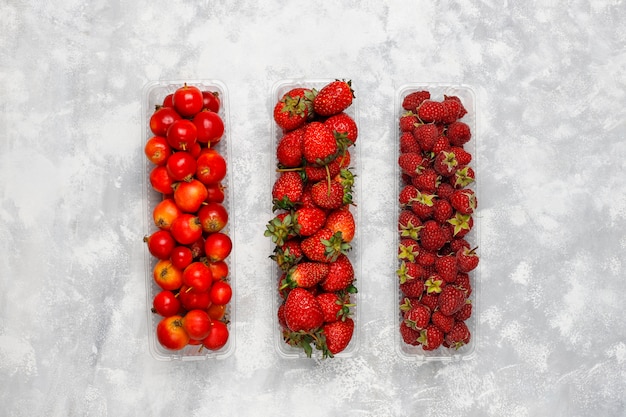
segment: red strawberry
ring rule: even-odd
[[[431,151],[439,136],[439,130],[435,125],[431,124],[419,124],[413,129],[412,133],[422,150],[426,152],[430,152]]]
[[[439,256],[435,261],[435,269],[440,278],[445,282],[449,283],[455,281],[458,273],[456,256],[450,255],[446,255],[444,256]]]
[[[459,118],[461,118],[467,114],[467,111],[465,107],[464,107],[460,98],[456,96],[450,96],[444,95],[444,101],[454,101],[458,103],[459,107],[459,112],[457,116]]]
[[[452,146],[461,146],[468,142],[471,138],[471,131],[469,126],[463,122],[457,121],[448,125],[446,134]]]
[[[338,142],[344,149],[352,145],[356,142],[358,135],[358,128],[356,122],[351,116],[344,112],[331,116],[323,122],[333,133]]]
[[[415,152],[409,152],[405,153],[401,153],[398,158],[398,164],[402,171],[403,172],[412,177],[419,174],[424,170],[428,163],[427,158],[423,157],[421,153]]]
[[[431,251],[436,251],[440,249],[445,244],[447,240],[445,235],[440,224],[433,220],[427,220],[423,225],[423,227],[420,231],[419,238],[421,246],[426,250]]]
[[[417,110],[417,114],[420,120],[426,123],[438,123],[442,121],[446,116],[445,108],[441,102],[437,101],[429,100],[424,100],[420,106]]]
[[[324,209],[336,209],[342,207],[344,204],[344,187],[339,183],[335,181],[319,181],[312,186],[311,191],[311,195],[313,200],[316,205]]]
[[[417,240],[419,231],[422,224],[421,220],[419,218],[415,213],[408,209],[403,209],[400,213],[398,219],[398,228],[401,237],[408,237],[412,239]]]
[[[274,107],[273,116],[276,123],[285,131],[293,130],[303,126],[307,121],[313,104],[306,98],[306,93],[311,89],[303,88],[294,88],[283,95]]]
[[[287,327],[286,320],[285,322],[284,307],[284,303],[278,307],[277,314],[278,321],[280,326],[284,329],[288,328]]]
[[[406,305],[406,301],[405,304],[401,305],[400,309],[404,312],[403,316],[403,320],[408,326],[417,330],[422,329],[426,327],[430,321],[431,315],[430,309],[422,304],[418,303],[413,305]]]
[[[274,183],[272,191],[273,203],[273,210],[282,209],[290,209],[294,207],[296,203],[300,202],[304,187],[302,178],[299,173],[291,171],[292,172],[283,172]]]
[[[432,168],[425,168],[420,172],[415,175],[412,180],[412,184],[422,193],[433,194],[435,193],[439,184],[441,180],[441,176]]]
[[[289,270],[281,286],[285,288],[289,287],[294,288],[309,288],[313,287],[325,279],[329,272],[329,267],[327,263],[315,262],[301,261]]]
[[[404,284],[406,282],[410,282],[421,278],[425,276],[425,269],[420,265],[414,262],[402,261],[400,266],[396,273],[399,279],[400,284]]]
[[[424,281],[420,278],[409,280],[400,284],[399,287],[400,291],[407,297],[413,298],[417,298],[421,296],[424,292],[425,288]],[[420,268],[422,267],[416,264]]]
[[[340,254],[335,261],[328,264],[329,269],[326,277],[320,284],[321,290],[328,292],[333,292],[345,290],[351,286],[355,279],[353,266],[349,258],[344,254]]]
[[[420,345],[419,344],[418,340],[420,336],[420,331],[412,328],[407,325],[403,320],[400,324],[400,333],[402,338],[405,343],[414,346]]]
[[[411,200],[410,205],[412,211],[423,221],[431,218],[434,208],[433,209],[435,195],[431,194],[424,193],[417,191],[417,196]]]
[[[460,310],[463,306],[465,304],[466,298],[465,292],[453,285],[446,285],[442,290],[439,296],[438,304],[439,310],[445,315],[451,316]]]
[[[300,128],[286,133],[282,136],[277,145],[276,154],[278,162],[282,167],[289,168],[299,167],[302,163],[303,156],[302,155],[302,145],[304,133],[304,128]]]
[[[437,173],[445,177],[449,177],[454,175],[459,164],[457,160],[454,152],[444,151],[440,151],[435,157],[433,167]]]
[[[351,87],[351,81],[337,80],[326,85],[318,92],[313,100],[313,107],[316,114],[323,116],[331,116],[342,112],[351,105],[354,97],[354,92]]]
[[[339,293],[333,292],[323,292],[315,296],[322,309],[324,314],[324,322],[328,323],[340,320],[346,320],[350,315],[350,307],[355,305],[350,303],[349,294],[340,296]]]
[[[459,271],[462,272],[467,273],[471,271],[476,268],[479,262],[479,258],[474,249],[463,248],[456,252],[457,263]]]
[[[323,327],[323,332],[325,341],[323,349],[322,347],[323,357],[331,357],[343,351],[349,344],[352,338],[354,330],[354,320],[348,317],[345,321],[341,321],[341,320],[326,324]]]
[[[279,214],[269,221],[263,236],[270,237],[273,243],[277,245],[282,246],[287,240],[292,238],[296,235],[297,231],[294,218],[290,212],[284,212]]]
[[[432,314],[431,320],[433,324],[437,326],[442,332],[447,333],[452,329],[455,323],[454,317],[444,315],[441,311],[437,310]]]
[[[444,223],[448,222],[453,215],[454,211],[451,205],[448,200],[440,199],[436,199],[433,204],[433,219],[440,223]]]
[[[333,210],[329,213],[326,220],[325,227],[329,229],[334,233],[341,232],[341,239],[345,242],[350,243],[354,237],[356,227],[354,217],[350,210],[345,207]]]
[[[455,189],[459,189],[464,188],[474,182],[475,178],[475,173],[471,167],[466,166],[457,170],[455,173],[450,179],[450,183]]]
[[[445,342],[446,346],[451,347],[457,349],[469,343],[471,338],[470,332],[466,324],[461,321],[457,321],[454,325],[450,331],[445,335]]]
[[[417,91],[410,93],[404,97],[402,103],[402,107],[406,110],[415,111],[421,105],[423,101],[430,99],[430,92],[423,90],[421,91]]]
[[[340,233],[333,233],[333,231],[324,227],[318,231],[313,235],[302,240],[300,246],[305,256],[310,260],[320,262],[334,262],[340,254],[345,253],[351,249],[350,245],[342,241]]]
[[[284,242],[284,245],[276,245],[270,258],[275,261],[281,270],[286,271],[299,262],[303,255],[303,253],[300,247],[300,240],[297,238],[293,238]]]
[[[320,166],[326,165],[335,158],[338,150],[337,142],[331,130],[320,122],[313,122],[307,123],[304,133],[302,143],[302,152],[305,159],[309,164],[314,164]]]
[[[462,214],[472,214],[477,206],[477,200],[473,190],[469,189],[461,189],[453,192],[449,199],[451,204],[453,208]]]
[[[453,236],[456,238],[462,238],[472,229],[473,225],[473,219],[471,215],[467,214],[462,214],[458,212],[453,216],[446,221],[453,227]]]
[[[421,330],[420,337],[418,340],[422,345],[423,349],[427,351],[431,351],[436,349],[440,347],[443,343],[444,339],[444,333],[436,326],[434,324],[430,324],[425,329]]]
[[[295,223],[294,232],[300,236],[310,236],[322,228],[326,220],[326,214],[324,210],[316,207],[302,207],[295,211],[293,219]]]
[[[421,149],[417,141],[413,135],[410,131],[404,131],[400,136],[399,143],[399,147],[400,153],[420,153]]]
[[[401,260],[405,260],[409,262],[415,262],[416,258],[419,253],[419,247],[418,242],[414,240],[409,238],[401,238],[398,249],[398,258]]]
[[[412,132],[415,127],[419,122],[416,114],[409,111],[400,116],[399,123],[399,127],[401,132]]]
[[[322,326],[323,322],[323,312],[319,304],[312,293],[303,288],[295,288],[289,292],[285,301],[284,314],[285,322],[290,330],[294,332],[305,331],[312,331]]]
[[[468,300],[467,299],[465,304],[458,312],[453,315],[454,319],[458,321],[464,321],[470,318],[471,317],[472,309],[473,304]]]

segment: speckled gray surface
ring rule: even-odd
[[[626,245],[626,140],[626,4],[622,1],[457,1],[340,1],[328,2],[232,1],[44,2],[3,0],[0,17],[0,260],[0,380],[0,407],[6,416],[266,415],[433,416],[626,416],[626,320],[624,316]],[[368,196],[361,201],[360,347],[351,358],[321,361],[284,360],[274,349],[267,238],[263,237],[270,183],[271,86],[283,78],[352,78],[358,88],[362,174],[359,179]],[[227,84],[230,100],[236,248],[236,350],[226,360],[167,363],[153,359],[148,348],[143,252],[141,91],[146,82],[160,79],[217,79]],[[394,220],[394,94],[406,82],[444,82],[470,84],[477,92],[477,155],[480,183],[481,270],[479,332],[475,358],[457,363],[406,363],[394,351]]]

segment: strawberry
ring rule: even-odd
[[[432,323],[439,328],[442,332],[447,333],[452,329],[455,323],[454,317],[444,315],[441,311],[437,310],[432,314],[431,319]]]
[[[412,180],[412,184],[422,193],[433,194],[436,192],[437,188],[441,181],[441,176],[432,168],[425,168],[415,175]]]
[[[323,122],[333,133],[340,146],[344,149],[352,145],[356,142],[358,135],[358,128],[356,122],[351,116],[344,112],[331,116]]]
[[[431,194],[424,193],[417,191],[417,195],[411,200],[410,205],[412,211],[423,221],[428,219],[432,216],[433,210],[434,201],[435,195]]]
[[[284,245],[276,245],[270,258],[275,261],[281,270],[286,271],[299,262],[303,255],[302,249],[300,247],[300,240],[297,238],[293,238],[284,242]]]
[[[450,179],[450,183],[455,189],[459,189],[464,188],[474,182],[475,178],[475,173],[471,167],[466,166],[457,170],[455,173]]]
[[[466,143],[471,139],[471,132],[470,128],[465,122],[456,121],[448,125],[447,129],[446,134],[452,146],[462,146]]]
[[[345,254],[340,254],[335,261],[328,264],[328,273],[325,279],[320,284],[321,290],[328,292],[333,292],[345,290],[350,291],[355,278],[354,273],[354,269],[350,260]]]
[[[446,110],[441,102],[428,99],[423,101],[417,110],[417,114],[420,120],[426,123],[437,123],[442,121],[446,116]]]
[[[282,172],[274,184],[272,189],[273,205],[273,210],[284,209],[284,210],[293,208],[301,199],[304,185],[302,178],[299,173],[291,171],[293,172]]]
[[[457,263],[456,256],[450,255],[443,256],[439,256],[435,261],[434,265],[438,275],[443,281],[449,283],[455,281],[457,277]]]
[[[276,104],[273,111],[273,116],[276,123],[280,127],[285,131],[290,131],[303,126],[307,121],[312,109],[312,103],[306,97],[306,93],[311,89],[303,88],[294,88],[284,94]]]
[[[321,116],[330,116],[341,113],[351,105],[354,97],[354,92],[351,87],[351,81],[336,80],[324,86],[315,96],[313,100],[313,106],[315,113]]]
[[[467,111],[462,102],[460,98],[456,96],[452,96],[444,95],[444,102],[447,101],[454,101],[458,103],[458,107],[459,107],[458,111],[457,118],[461,118],[467,114]]]
[[[351,169],[352,168],[342,168],[339,173],[339,174],[334,177],[333,176],[333,180],[341,184],[343,188],[343,205],[348,205],[353,204],[353,192],[354,180],[355,176]]]
[[[403,153],[399,155],[398,160],[398,164],[403,172],[412,177],[417,175],[422,172],[427,164],[427,159],[417,152],[412,152],[408,153]]]
[[[344,187],[338,181],[319,181],[312,186],[311,193],[312,198],[315,204],[321,208],[326,209],[336,209],[342,207],[344,204]]]
[[[463,248],[456,252],[457,263],[459,271],[462,272],[467,273],[471,271],[476,268],[479,262],[479,258],[475,251],[476,248],[472,249],[467,248]]]
[[[301,261],[290,269],[287,273],[281,287],[284,288],[290,287],[291,288],[312,288],[326,278],[329,272],[329,267],[327,263],[308,261]]]
[[[414,346],[420,345],[419,344],[418,340],[420,336],[420,331],[412,328],[407,325],[404,321],[401,321],[400,326],[400,333],[402,338],[405,343]]]
[[[417,141],[413,135],[410,131],[405,131],[400,135],[399,142],[399,149],[400,153],[420,153],[421,149]]]
[[[410,111],[400,116],[399,122],[400,132],[412,132],[416,125],[419,124],[419,120],[416,114]]]
[[[423,90],[421,91],[417,91],[410,93],[404,97],[401,105],[403,109],[407,110],[414,111],[421,105],[423,101],[430,99],[431,96],[429,91]]]
[[[314,164],[318,166],[322,166],[326,165],[335,158],[338,150],[338,146],[335,137],[330,129],[320,122],[313,121],[307,124],[304,133],[302,141],[302,152],[305,159],[309,164]]]
[[[456,286],[452,285],[446,285],[441,291],[438,301],[438,305],[439,311],[445,315],[451,316],[457,312],[462,308],[466,301],[466,296],[464,292]]]
[[[447,221],[453,228],[453,236],[456,238],[462,238],[472,229],[473,225],[473,219],[471,215],[467,214],[462,214],[457,212],[451,217]]]
[[[444,338],[444,334],[438,327],[433,324],[429,324],[425,329],[421,330],[419,339],[418,340],[421,344],[424,350],[429,351],[434,350],[438,348],[443,344]]]
[[[280,246],[284,244],[286,240],[293,238],[297,234],[294,224],[294,218],[290,212],[284,212],[279,214],[269,221],[263,236],[270,237],[273,243]]]
[[[295,288],[289,292],[284,304],[284,312],[285,322],[288,328],[294,332],[304,331],[306,332],[314,330],[322,326],[323,322],[323,312],[318,302],[313,294],[304,288]]]
[[[331,357],[343,351],[349,344],[352,338],[354,330],[354,322],[352,318],[348,318],[343,321],[341,320],[325,324],[323,327],[324,342],[322,346],[323,357]]]
[[[351,242],[354,237],[356,227],[354,217],[350,210],[344,206],[338,209],[336,209],[328,213],[326,220],[325,227],[329,229],[334,233],[341,232],[341,239],[347,243]]]
[[[406,304],[401,305],[400,310],[404,311],[403,318],[404,322],[410,327],[418,330],[422,329],[426,327],[430,321],[431,315],[430,309],[422,304],[418,303],[419,304],[411,305],[407,306]]]
[[[298,236],[310,236],[322,228],[326,221],[326,214],[324,210],[316,207],[301,207],[294,212],[293,219],[295,224],[294,231]]]
[[[454,319],[458,321],[464,321],[470,318],[471,317],[472,309],[473,304],[468,300],[466,300],[466,302],[460,310],[453,315]]]
[[[457,275],[455,282],[454,282],[456,286],[465,292],[467,298],[470,296],[472,292],[472,288],[469,275],[468,274],[463,272],[459,272]]]
[[[400,284],[404,284],[406,282],[410,282],[421,278],[425,275],[425,271],[423,267],[417,263],[413,262],[402,261],[400,266],[396,273],[399,279]]]
[[[430,152],[434,146],[440,133],[436,126],[432,124],[417,124],[412,131],[412,133],[423,152]]]
[[[398,228],[401,237],[408,237],[412,239],[417,240],[419,231],[421,227],[422,223],[418,216],[415,213],[408,209],[403,209],[400,213],[398,217]]]
[[[305,256],[311,261],[324,262],[334,262],[340,254],[345,253],[351,249],[350,245],[342,241],[340,233],[333,233],[333,231],[324,227],[313,235],[302,240],[300,246]]]
[[[286,133],[281,137],[277,145],[276,155],[279,165],[284,168],[290,168],[299,167],[302,163],[303,158],[302,151],[302,145],[304,133],[304,128],[300,128]]]
[[[454,325],[450,331],[445,335],[445,345],[457,349],[469,343],[471,338],[470,332],[466,324],[461,321],[457,321]]]
[[[451,146],[450,151],[454,153],[459,167],[463,167],[470,164],[470,163],[472,159],[472,155],[462,147],[458,146]]]
[[[474,191],[470,189],[461,189],[453,192],[449,199],[451,204],[453,208],[462,214],[472,214],[477,206],[477,200]]]
[[[440,223],[444,223],[448,222],[453,215],[454,211],[451,205],[448,200],[440,199],[436,199],[433,204],[433,212],[432,216],[434,220]]]
[[[324,316],[324,322],[327,323],[333,322],[339,320],[345,321],[350,315],[350,307],[355,306],[350,301],[349,294],[343,294],[336,292],[323,292],[315,296],[322,309]]]
[[[426,250],[431,251],[436,251],[440,249],[445,244],[447,240],[445,235],[440,224],[433,220],[428,220],[423,224],[423,228],[420,230],[419,237],[420,243],[422,247]]]
[[[409,238],[401,238],[398,249],[398,259],[403,260],[410,262],[415,262],[416,258],[419,253],[419,247],[418,242],[414,240]]]
[[[454,152],[440,151],[435,157],[433,167],[436,172],[444,177],[448,177],[453,176],[459,164],[457,160]]]

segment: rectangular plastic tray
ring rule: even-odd
[[[156,105],[161,104],[166,96],[185,84],[218,93],[221,103],[219,114],[225,125],[224,134],[220,141],[215,147],[225,159],[227,163],[227,174],[222,182],[225,186],[225,198],[223,204],[229,213],[228,223],[222,232],[230,235],[233,242],[233,247],[231,253],[225,260],[229,267],[229,281],[233,289],[233,296],[226,310],[225,316],[228,320],[229,338],[227,344],[219,350],[212,351],[196,345],[190,345],[179,351],[171,351],[161,346],[156,337],[156,329],[161,317],[151,312],[153,298],[160,290],[153,280],[153,268],[157,261],[145,248],[145,265],[146,305],[150,353],[158,360],[195,360],[222,359],[231,355],[235,348],[235,305],[236,301],[235,278],[235,244],[234,240],[235,220],[234,206],[232,202],[233,195],[232,176],[230,169],[231,146],[228,94],[226,86],[219,80],[191,80],[179,81],[172,81],[155,81],[147,83],[143,88],[142,111],[142,145],[141,149],[143,153],[143,145],[153,134],[150,129],[149,122]],[[162,199],[162,195],[152,189],[149,179],[149,175],[154,166],[143,154],[144,164],[144,193],[143,197],[144,205],[144,230],[147,235],[157,230],[152,218],[152,212],[155,206]]]
[[[360,217],[359,199],[361,195],[360,184],[360,152],[359,137],[354,145],[350,147],[351,165],[352,170],[355,175],[355,182],[353,190],[353,200],[354,204],[351,208],[356,224],[355,234],[351,244],[352,248],[347,255],[353,266],[355,274],[355,285],[360,293],[364,287],[361,278],[361,262],[359,229]],[[281,304],[281,300],[277,288],[277,281],[280,276],[281,272],[275,262],[271,261],[271,278],[269,284],[272,288],[276,288],[273,299],[274,333],[274,340],[277,353],[282,357],[290,359],[307,358],[303,350],[289,345],[284,341],[276,312]],[[335,80],[331,79],[288,79],[278,81],[273,85],[268,105],[270,114],[272,114],[276,102],[287,92],[293,88],[302,87],[320,89],[327,84]],[[357,350],[360,336],[359,315],[359,293],[351,295],[351,299],[355,306],[351,308],[351,315],[355,325],[353,336],[349,345],[341,352],[335,355],[334,358],[343,358],[353,356]],[[279,175],[276,171],[277,161],[275,153],[278,142],[282,135],[282,131],[271,118],[272,122],[271,135],[271,149],[274,154],[270,161],[270,176],[272,185]],[[352,79],[352,87],[355,92],[355,97],[352,104],[345,112],[352,117],[359,127],[358,112],[358,102],[359,92]],[[271,188],[268,192],[268,211],[266,216],[268,221],[276,215],[271,209]],[[320,351],[313,349],[312,359],[320,359],[322,356]]]
[[[470,165],[475,172],[476,179],[469,187],[476,193],[479,211],[481,200],[478,190],[481,179],[479,170],[477,169],[476,152],[477,131],[476,96],[472,88],[466,85],[437,83],[407,83],[396,90],[394,106],[395,112],[395,118],[394,125],[396,129],[395,142],[396,196],[398,196],[402,185],[402,175],[397,161],[400,154],[399,141],[401,133],[398,125],[400,117],[405,111],[402,107],[402,100],[409,94],[416,91],[426,90],[430,92],[431,100],[440,101],[444,99],[444,95],[459,97],[467,111],[466,115],[459,120],[469,125],[472,135],[470,141],[464,145],[464,149],[472,154],[472,160]],[[395,343],[397,352],[400,357],[409,361],[458,361],[472,358],[475,354],[476,345],[479,335],[478,328],[480,277],[480,265],[469,273],[472,286],[472,293],[469,298],[472,303],[472,315],[466,322],[471,334],[471,338],[469,343],[457,349],[442,346],[432,351],[425,350],[420,346],[414,346],[405,343],[400,334],[400,326],[402,318],[399,306],[403,297],[396,275],[395,279],[397,296],[394,308],[397,313],[395,324]],[[479,246],[479,238],[480,226],[479,217],[475,211],[473,217],[474,223],[472,229],[465,237],[472,247]],[[401,207],[396,202],[396,226]],[[399,233],[396,233],[396,248],[399,244]],[[480,257],[480,247],[477,252]]]

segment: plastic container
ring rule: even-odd
[[[361,196],[360,181],[360,149],[361,131],[355,144],[349,148],[351,157],[351,170],[356,177],[353,188],[353,204],[350,209],[355,219],[356,227],[354,238],[350,243],[352,248],[347,255],[353,265],[355,276],[354,284],[359,292],[363,292],[363,283],[361,279],[361,258],[360,249],[361,245],[359,232],[360,216],[359,200]],[[277,281],[282,273],[275,261],[270,261],[271,276],[268,284],[274,289],[273,305],[274,329],[273,335],[275,347],[279,356],[288,359],[308,358],[306,354],[302,349],[290,346],[284,341],[281,328],[278,322],[277,311],[282,301],[277,289]],[[285,93],[293,88],[304,87],[319,90],[335,79],[289,79],[278,81],[273,85],[268,106],[271,115],[275,105]],[[351,308],[351,317],[355,323],[354,332],[350,343],[343,351],[326,360],[331,360],[353,356],[357,350],[360,336],[359,315],[359,293],[351,294],[351,302],[356,305]],[[270,169],[271,187],[279,176],[277,170],[276,147],[283,133],[271,117],[272,122],[271,133],[271,148],[273,156],[270,160]],[[359,127],[358,112],[358,102],[359,92],[353,80],[352,85],[355,96],[351,105],[345,112],[353,118]],[[271,188],[268,191],[268,211],[266,215],[268,221],[278,213],[272,211],[271,196]],[[322,359],[322,353],[314,348],[311,359]],[[273,242],[270,251],[274,248]]]
[[[467,187],[473,190],[477,197],[478,204],[477,209],[472,216],[474,224],[471,230],[465,237],[472,248],[479,246],[480,221],[477,212],[480,208],[481,199],[478,189],[481,179],[480,172],[477,168],[476,147],[477,136],[476,95],[472,88],[466,85],[435,83],[407,83],[396,90],[394,107],[395,111],[394,126],[396,130],[395,141],[396,197],[403,186],[402,174],[397,161],[400,154],[399,142],[401,133],[398,123],[401,115],[406,111],[402,107],[402,102],[405,97],[412,92],[425,90],[430,92],[431,100],[439,101],[444,100],[444,96],[458,96],[468,113],[459,120],[469,125],[472,135],[470,141],[463,146],[465,150],[471,153],[473,159],[469,165],[475,171],[475,181]],[[399,306],[404,297],[398,284],[398,277],[395,275],[396,295],[394,308],[397,313],[395,323],[395,344],[398,355],[403,359],[409,361],[458,361],[470,359],[475,355],[476,345],[479,335],[478,328],[480,277],[480,262],[478,267],[469,273],[472,286],[472,292],[469,299],[473,305],[471,317],[465,321],[471,334],[470,342],[456,349],[442,346],[434,350],[424,350],[421,345],[415,346],[405,343],[400,333],[400,325],[402,321],[402,315]],[[396,225],[401,210],[400,205],[396,204]],[[400,240],[400,234],[396,233],[396,248]],[[480,246],[476,252],[480,258]],[[400,266],[400,259],[396,265]]]
[[[220,350],[211,350],[195,345],[189,345],[181,350],[174,351],[164,348],[156,338],[156,328],[162,317],[157,314],[151,312],[153,298],[161,290],[155,283],[153,277],[153,268],[157,261],[146,248],[145,255],[146,308],[147,314],[150,353],[158,360],[181,360],[185,361],[192,360],[223,359],[232,354],[235,348],[235,307],[236,299],[235,276],[235,256],[236,252],[234,234],[236,216],[234,212],[232,178],[230,159],[231,153],[231,144],[228,94],[226,86],[222,82],[215,80],[187,80],[183,81],[154,81],[146,84],[143,89],[142,112],[142,158],[144,162],[144,184],[143,188],[144,214],[144,229],[146,236],[157,230],[152,218],[152,212],[154,208],[162,199],[162,195],[152,189],[149,179],[149,175],[154,166],[143,154],[143,145],[153,134],[150,129],[149,122],[156,105],[162,104],[164,97],[186,84],[195,86],[203,90],[217,92],[221,101],[220,109],[218,113],[224,123],[224,133],[219,143],[214,146],[225,159],[227,163],[227,173],[222,183],[225,187],[225,196],[223,204],[228,211],[229,215],[228,223],[222,231],[230,236],[234,246],[230,254],[225,260],[229,268],[228,280],[233,288],[233,296],[226,309],[225,318],[228,324],[229,334],[228,342]]]

